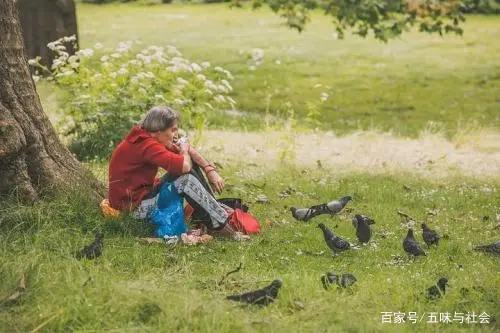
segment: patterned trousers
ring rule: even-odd
[[[162,177],[160,184],[155,190],[143,199],[134,212],[134,216],[137,218],[145,218],[151,210],[155,207],[158,200],[159,187],[166,181],[174,181],[174,186],[181,197],[185,198],[188,203],[197,211],[202,212],[210,218],[205,219],[208,228],[217,230],[223,228],[228,221],[229,216],[226,210],[207,190],[201,183],[197,177],[191,174],[185,174],[170,180],[168,176]]]

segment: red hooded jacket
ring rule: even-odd
[[[112,154],[109,166],[109,199],[111,207],[123,211],[133,210],[140,203],[144,196],[150,192],[155,184],[158,168],[161,167],[169,173],[173,175],[180,175],[182,171],[184,156],[173,152],[169,150],[150,135],[150,133],[137,126],[131,130],[115,149]]]

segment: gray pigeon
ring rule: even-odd
[[[341,198],[340,199],[331,201],[323,205],[326,205],[325,212],[332,214],[336,214],[340,212],[347,204],[348,202],[352,200],[352,196],[345,196]]]
[[[362,215],[357,214],[353,217],[356,221],[356,235],[360,243],[368,243],[370,239],[372,234],[370,226],[367,221]]]
[[[437,232],[429,228],[428,227],[424,222],[421,226],[422,228],[422,234],[424,241],[427,245],[428,247],[432,244],[438,245],[439,243],[440,237],[437,233]]]
[[[329,248],[335,253],[339,253],[343,251],[348,250],[350,247],[350,243],[337,236],[323,223],[319,223],[318,226],[321,230],[322,229],[325,241]]]
[[[227,296],[226,299],[234,301],[243,302],[254,305],[265,306],[273,302],[277,298],[279,290],[282,285],[282,281],[276,278],[270,285],[258,290],[253,291],[249,292],[239,295],[235,295]]]
[[[493,254],[498,255],[500,254],[500,241],[497,241],[491,244],[481,245],[474,247],[474,250],[484,252]]]
[[[420,245],[416,239],[414,237],[413,229],[409,227],[407,235],[403,242],[403,247],[406,252],[410,255],[416,256],[420,256],[421,255],[426,256],[425,252],[422,250]]]
[[[428,293],[427,298],[432,300],[440,297],[445,294],[445,289],[448,284],[448,279],[446,278],[440,278],[436,285],[434,285],[428,288]]]
[[[299,208],[291,207],[290,210],[293,217],[297,220],[306,222],[315,217],[319,215],[326,214],[335,214],[341,211],[350,200],[352,199],[351,196],[345,196],[337,200],[335,200],[327,203],[323,203],[318,205],[314,205],[308,208]]]
[[[307,222],[308,221],[314,216],[312,216],[313,211],[309,208],[299,208],[291,207],[290,210],[292,214],[292,215],[296,220],[303,221]]]

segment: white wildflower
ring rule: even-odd
[[[256,66],[252,65],[247,68],[251,71],[255,71],[256,70]]]
[[[323,102],[327,101],[329,96],[328,93],[324,92],[322,92],[320,98],[321,101]]]
[[[221,79],[221,84],[225,86],[226,87],[228,91],[232,91],[233,89],[232,87],[227,80],[223,79],[222,81]]]
[[[280,65],[281,64],[281,60],[277,59],[275,60],[275,64]]]
[[[221,104],[226,102],[226,100],[224,96],[219,94],[220,95],[216,95],[214,98],[215,101],[219,103],[221,103]]]
[[[98,43],[95,44],[94,47],[96,50],[102,49],[103,45],[102,44],[98,42]]]
[[[112,58],[116,58],[117,59],[121,57],[121,54],[119,53],[112,53],[111,56]]]
[[[191,63],[191,68],[196,72],[198,72],[202,70],[202,68],[196,63]]]
[[[142,95],[143,95],[147,94],[147,90],[145,88],[141,87],[138,89],[138,92]]]
[[[217,66],[213,69],[218,72],[224,73],[225,70],[221,67],[219,66]]]
[[[76,55],[79,57],[85,58],[86,57],[90,57],[94,54],[94,50],[92,48],[88,48],[86,49],[82,49],[76,52]]]
[[[122,75],[124,75],[128,73],[128,69],[127,68],[122,66],[117,72],[117,74]]]
[[[202,81],[205,81],[206,79],[205,75],[201,74],[197,74],[196,78],[197,76],[197,80],[198,79]]]
[[[201,64],[201,66],[205,69],[209,68],[211,65],[211,63],[207,61],[203,61]]]
[[[109,57],[105,55],[101,57],[100,61],[103,62],[107,62],[109,59]]]
[[[178,76],[177,81],[181,86],[187,85],[189,82],[186,80],[180,77],[179,78]]]
[[[39,81],[40,80],[40,76],[36,75],[32,75],[32,77],[35,83]]]
[[[29,59],[28,62],[28,64],[33,66],[33,65],[37,64],[37,63],[36,59]]]
[[[253,50],[252,48],[251,55],[253,60],[256,61],[262,60],[262,59],[264,56],[264,51],[262,49],[258,48],[254,48]]]

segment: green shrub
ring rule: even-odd
[[[133,125],[137,123],[145,112],[153,106],[160,104],[169,105],[181,111],[182,117],[182,126],[186,128],[200,128],[204,124],[207,111],[217,108],[234,108],[235,102],[228,94],[233,90],[230,82],[233,78],[230,72],[219,66],[214,67],[208,62],[195,63],[185,59],[175,47],[170,45],[165,48],[158,46],[149,46],[134,52],[132,41],[121,42],[115,50],[103,50],[101,45],[79,51],[73,56],[68,56],[63,43],[75,41],[74,36],[62,38],[47,45],[56,53],[56,57],[50,69],[39,64],[39,58],[30,60],[30,64],[49,74],[43,78],[58,87],[58,105],[63,117],[62,129],[70,141],[69,148],[81,160],[104,159],[109,157],[113,149]],[[40,75],[35,77],[36,80],[41,79]]]

